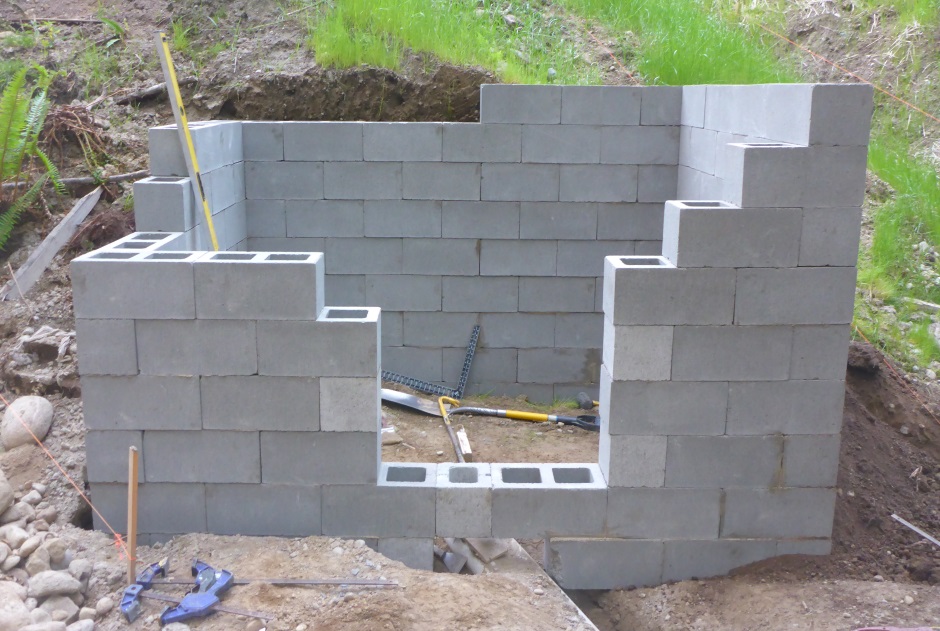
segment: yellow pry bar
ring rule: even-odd
[[[214,252],[219,250],[218,242],[208,202],[205,196],[198,162],[174,67],[169,47],[169,40],[165,33],[159,32],[157,36],[157,47],[170,97],[170,101],[181,142],[188,148],[184,155],[191,182],[195,183],[194,193],[203,209]]]

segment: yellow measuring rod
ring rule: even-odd
[[[218,242],[208,202],[205,196],[198,162],[187,118],[170,52],[168,36],[160,31],[157,35],[157,46],[175,120],[181,143],[186,149],[183,153],[196,198],[196,203],[202,205],[214,252],[219,250]]]

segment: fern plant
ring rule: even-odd
[[[39,136],[43,128],[49,108],[48,88],[52,79],[47,70],[40,66],[20,69],[5,87],[0,98],[0,180],[5,185],[0,188],[0,251],[4,248],[21,215],[36,201],[43,186],[50,180],[59,194],[65,192],[57,169],[48,157],[38,146]],[[27,81],[30,70],[37,74],[34,82]]]

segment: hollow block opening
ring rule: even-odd
[[[502,468],[502,478],[505,483],[527,483],[534,484],[541,483],[541,474],[539,468]]]
[[[133,258],[137,254],[133,253],[111,252],[104,252],[92,255],[91,258],[98,259],[102,259],[121,260]]]
[[[268,256],[267,255],[266,260],[271,261],[304,261],[308,260],[308,255],[304,254],[272,254]]]
[[[555,482],[561,484],[570,484],[589,483],[593,482],[593,477],[589,468],[554,468],[553,466],[552,471],[553,477]]]
[[[162,260],[182,260],[188,258],[192,254],[184,252],[158,252],[145,256],[145,259]]]
[[[254,254],[221,253],[220,253],[213,256],[213,260],[222,260],[243,261],[250,260],[254,258]]]
[[[368,310],[343,310],[331,309],[327,311],[326,318],[329,319],[362,319],[368,316]]]
[[[389,482],[425,482],[427,474],[427,469],[420,467],[388,467],[386,480]]]

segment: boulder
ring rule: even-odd
[[[4,474],[0,470],[0,515],[12,506],[14,499],[14,491],[12,487]]]
[[[60,621],[50,621],[36,624],[32,624],[21,628],[19,631],[66,631],[67,628],[65,623]]]
[[[48,552],[51,564],[61,565],[65,559],[68,549],[67,545],[62,539],[49,539],[43,544],[43,548]]]
[[[79,615],[80,609],[68,596],[52,596],[47,599],[41,604],[39,608],[49,613],[53,620],[60,620],[68,624],[77,620]]]
[[[29,579],[28,587],[28,595],[40,599],[46,598],[50,596],[61,595],[67,596],[73,594],[80,593],[82,589],[82,583],[68,572],[52,571],[43,571]]]
[[[114,602],[109,596],[104,596],[97,601],[95,608],[98,616],[104,616],[112,610],[114,606]]]
[[[66,631],[94,631],[95,627],[95,622],[92,620],[86,619],[84,620],[80,620],[70,625],[66,629]]]
[[[0,439],[7,450],[34,442],[33,435],[40,440],[44,439],[48,433],[53,421],[54,409],[51,403],[47,399],[37,396],[25,396],[14,400],[5,412],[0,430]]]
[[[23,529],[16,525],[7,525],[0,528],[0,540],[4,541],[11,549],[18,549],[29,537],[28,533]]]
[[[35,518],[35,507],[21,501],[15,503],[0,516],[0,523],[7,524],[14,522],[28,522]]]
[[[16,552],[22,557],[27,557],[33,554],[42,544],[43,540],[43,536],[37,535],[33,535],[24,542]]]
[[[48,551],[44,548],[38,548],[29,558],[26,563],[25,568],[27,572],[30,576],[35,576],[42,572],[49,571],[51,567]]]
[[[30,614],[21,597],[21,588],[14,583],[10,582],[0,582],[0,631],[17,631],[31,623]]]

